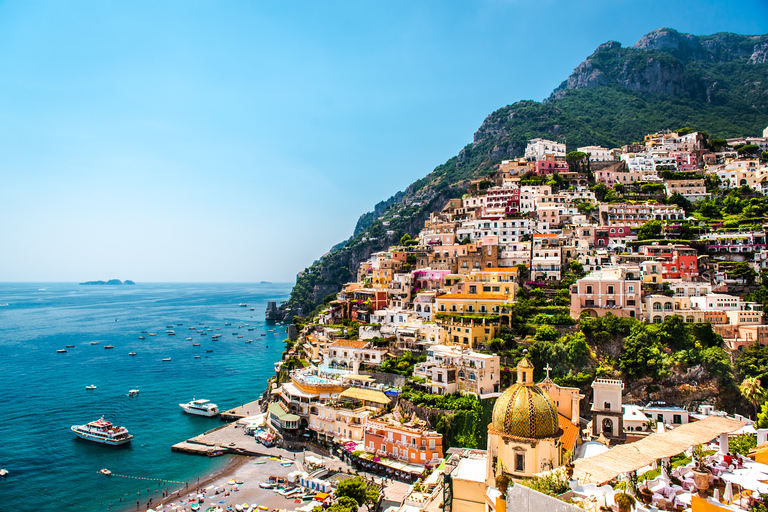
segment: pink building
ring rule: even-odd
[[[440,289],[443,285],[443,277],[451,273],[449,270],[432,270],[422,269],[412,273],[412,281],[414,290],[425,291],[431,291]]]
[[[569,170],[567,162],[563,161],[542,160],[535,162],[535,173],[538,175],[560,173],[568,172]]]
[[[584,313],[592,317],[603,317],[609,312],[615,316],[622,317],[640,318],[642,313],[641,290],[641,279],[639,267],[633,266],[622,266],[595,271],[580,279],[571,288],[571,317],[578,318]]]

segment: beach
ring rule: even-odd
[[[269,476],[288,478],[289,474],[301,468],[300,462],[285,466],[275,457],[253,457],[230,455],[231,459],[224,468],[186,487],[171,492],[170,496],[159,501],[154,499],[151,508],[180,512],[190,510],[191,500],[200,494],[206,495],[200,506],[201,511],[213,506],[225,507],[244,503],[266,507],[270,510],[275,509],[283,509],[292,510],[302,504],[282,497],[273,490],[260,488],[259,484],[266,482]],[[148,503],[141,503],[137,510],[148,510]],[[242,484],[228,482],[241,482]]]

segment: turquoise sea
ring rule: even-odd
[[[0,478],[0,512],[44,510],[71,511],[136,510],[137,499],[143,505],[167,487],[156,482],[99,475],[101,467],[123,475],[190,482],[225,465],[228,457],[212,458],[172,453],[171,445],[222,424],[217,418],[203,418],[183,413],[178,404],[197,398],[208,398],[224,410],[258,398],[282,353],[285,325],[264,322],[267,300],[286,300],[291,284],[144,284],[116,286],[86,286],[58,283],[0,283],[0,456],[0,467],[11,471],[7,478]],[[127,446],[109,447],[77,439],[69,428],[101,417],[129,429],[135,438]],[[203,335],[196,332],[206,324],[212,330]],[[167,325],[174,325],[175,336],[166,335]],[[137,397],[127,397],[129,389],[140,389]],[[222,333],[220,340],[212,341],[211,334]],[[75,344],[64,354],[55,351]],[[146,340],[138,339],[144,329]],[[94,383],[96,390],[84,389]]]

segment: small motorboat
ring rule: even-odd
[[[157,336],[157,334],[155,333],[149,333],[150,336]]]
[[[187,329],[189,330],[193,330],[197,329],[193,326],[192,326]]]
[[[243,508],[241,504],[235,504],[234,506],[236,511],[239,512],[243,512]]]
[[[5,477],[9,474],[8,470],[4,468],[3,468],[1,469],[0,470],[0,476]]]
[[[265,333],[261,333],[260,336],[266,336],[266,334]]]
[[[245,303],[240,303],[239,306],[242,307],[247,307],[247,304]]]
[[[59,349],[58,348],[57,353],[66,353],[69,352],[65,349]]]
[[[263,482],[259,484],[260,487],[266,489],[274,489],[276,486],[276,484],[269,482]]]
[[[129,356],[135,356],[138,354],[135,352],[131,352],[130,351]]]
[[[170,356],[169,358],[163,358],[162,361],[171,361],[171,360]]]
[[[250,339],[245,342],[246,343],[251,343],[254,341]]]
[[[181,326],[184,324],[182,323],[177,323],[177,326]]]
[[[76,346],[74,345],[66,345],[66,348],[73,348]]]
[[[112,345],[107,345],[103,347],[106,349],[114,349],[114,346]]]
[[[193,343],[193,346],[201,346],[201,344],[199,343]]]
[[[189,337],[187,339],[186,337],[186,341],[190,341],[194,338]]]
[[[95,385],[88,385],[84,388],[87,390],[93,390],[97,389],[97,386]]]
[[[211,353],[214,351],[212,350],[206,350],[206,353]]]
[[[105,468],[98,471],[98,473],[109,476],[110,475],[113,473],[109,470]]]
[[[254,311],[256,309],[252,307],[251,306],[250,311]]]
[[[129,397],[136,396],[139,394],[139,390],[137,389],[130,389],[128,395]]]
[[[145,334],[149,332],[147,330],[143,330],[143,331],[140,332],[143,333]]]
[[[91,342],[91,345],[98,345],[101,343],[97,341],[93,341],[95,342]]]
[[[174,325],[167,325],[166,327],[167,329],[171,329],[174,328]]]
[[[200,356],[194,356],[195,359],[199,359],[202,357]]]

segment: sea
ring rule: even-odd
[[[267,300],[287,300],[291,284],[193,284],[161,283],[111,286],[56,283],[0,283],[0,467],[9,470],[8,476],[0,479],[0,511],[118,511],[145,509],[148,498],[158,499],[163,491],[180,488],[171,481],[194,483],[224,466],[229,456],[211,458],[172,452],[170,446],[223,424],[218,418],[205,418],[184,413],[178,405],[196,398],[212,400],[223,411],[259,398],[284,348],[285,324],[264,322]],[[69,427],[103,418],[115,424],[126,427],[135,438],[126,446],[110,447],[78,439]],[[120,476],[105,476],[98,473],[103,467]],[[130,389],[139,389],[138,396],[128,397]],[[218,342],[211,339],[212,334],[222,334]],[[165,333],[172,324],[175,336]],[[95,390],[85,390],[88,385],[98,386]],[[71,344],[66,353],[56,353]]]

